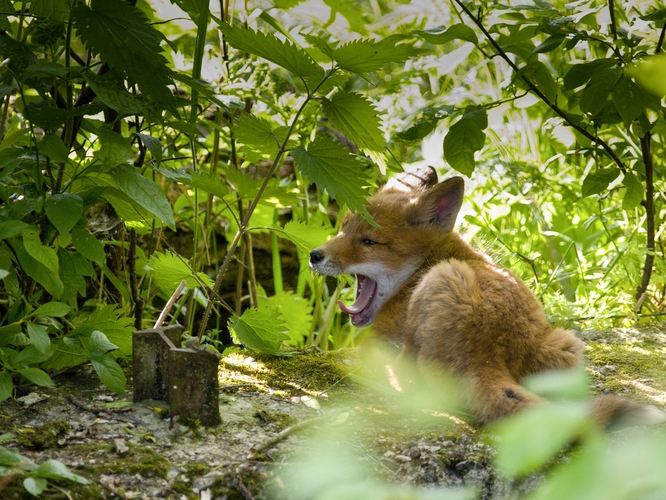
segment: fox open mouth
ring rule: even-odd
[[[340,300],[338,302],[340,309],[344,312],[350,315],[351,321],[354,326],[364,326],[370,323],[373,318],[373,312],[370,307],[375,296],[377,285],[376,281],[362,274],[356,274],[357,285],[356,298],[353,305],[347,306]]]

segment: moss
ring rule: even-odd
[[[42,450],[58,446],[58,440],[66,434],[71,428],[68,422],[64,421],[56,421],[54,422],[48,422],[35,429],[25,428],[18,430],[16,440],[21,446],[35,450]]]
[[[184,481],[177,481],[172,483],[169,489],[178,495],[177,498],[185,498],[191,500],[196,500],[201,497],[192,490],[192,485]]]
[[[114,446],[100,443],[92,443],[92,445],[79,445],[71,449],[77,449],[77,454],[91,458],[83,467],[87,474],[81,474],[85,476],[105,474],[123,474],[128,475],[139,474],[144,477],[155,477],[166,478],[170,465],[170,461],[151,448],[143,446],[138,446],[128,443],[129,451],[125,454],[120,456],[112,452]]]
[[[201,424],[200,420],[188,417],[184,415],[180,415],[176,418],[178,422],[188,428],[194,438],[200,440],[202,439],[201,428]]]
[[[631,342],[609,344],[592,342],[588,344],[587,356],[590,364],[589,370],[596,384],[598,390],[627,394],[637,399],[662,405],[666,404],[666,351],[662,348],[657,348],[644,344],[636,344]]]
[[[198,462],[191,462],[184,466],[185,471],[185,475],[191,480],[195,479],[195,478],[204,476],[206,474],[211,470],[211,466]]]
[[[249,384],[250,390],[266,392],[270,389],[277,390],[278,394],[285,396],[297,395],[305,393],[316,395],[322,392],[339,390],[343,388],[350,389],[345,376],[351,371],[350,360],[354,361],[352,350],[342,350],[325,352],[313,349],[307,349],[288,356],[274,356],[260,353],[252,354],[235,353],[222,359],[220,366],[220,380],[222,385]]]

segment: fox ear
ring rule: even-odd
[[[395,175],[389,179],[387,183],[383,186],[382,190],[395,190],[408,193],[414,191],[420,191],[437,185],[437,174],[435,169],[430,166],[422,166]]]
[[[429,189],[420,195],[408,220],[412,225],[425,225],[438,227],[441,232],[446,233],[451,232],[454,227],[456,218],[462,204],[464,191],[464,181],[462,177],[453,177]]]

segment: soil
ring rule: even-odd
[[[520,498],[541,482],[538,474],[516,482],[500,476],[492,466],[494,452],[488,432],[421,401],[410,409],[402,396],[374,375],[383,368],[368,368],[353,350],[323,352],[313,349],[282,357],[237,352],[223,358],[219,364],[221,425],[214,428],[201,427],[195,419],[170,418],[167,404],[157,401],[132,402],[132,392],[118,397],[101,385],[90,367],[84,366],[56,377],[56,387],[21,387],[15,397],[0,404],[0,432],[14,436],[5,446],[39,463],[52,457],[91,481],[86,485],[54,481],[44,495],[48,498],[280,499],[321,498],[320,492],[352,490],[356,496],[339,494],[331,498],[380,498],[396,497],[509,499]],[[589,332],[580,335],[588,342],[589,370],[595,392],[611,391],[666,408],[666,335],[661,325],[638,329],[619,329],[608,332]],[[1,498],[31,498],[19,478],[6,484],[0,481]]]

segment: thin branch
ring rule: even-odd
[[[614,0],[609,0],[609,10],[611,22],[610,27],[612,35],[614,40],[617,40],[617,28],[616,23],[615,8],[615,4]]]
[[[666,36],[666,21],[664,21],[664,26],[663,24],[662,28],[655,52],[655,55],[659,53],[660,53],[661,50],[663,45],[665,36]]]
[[[641,139],[641,147],[643,159],[645,165],[646,179],[646,198],[643,204],[646,210],[646,215],[647,219],[646,223],[647,235],[646,256],[641,285],[637,288],[636,299],[642,301],[649,285],[654,264],[655,250],[655,222],[654,199],[653,165],[651,148],[650,147],[651,135],[648,131]]]
[[[491,45],[494,47],[497,52],[521,78],[533,93],[535,94],[571,127],[602,148],[613,160],[624,174],[628,171],[622,161],[608,143],[591,133],[583,127],[572,122],[565,112],[555,103],[550,101],[547,96],[532,83],[520,74],[520,69],[499,45],[482,24],[481,20],[474,15],[461,0],[454,0],[458,5],[470,18],[482,32]]]

